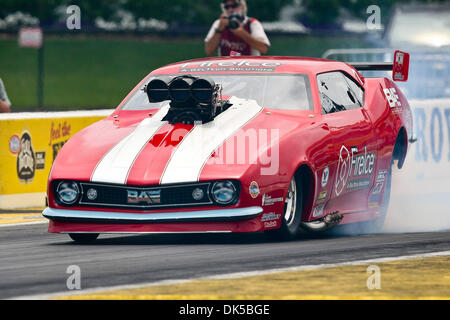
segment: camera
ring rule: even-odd
[[[244,20],[244,17],[240,15],[236,14],[232,14],[228,16],[229,22],[228,28],[233,30],[237,29]]]

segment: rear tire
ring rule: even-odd
[[[302,215],[304,203],[303,196],[303,189],[301,185],[294,176],[290,182],[285,202],[284,210],[283,215],[281,221],[281,225],[279,229],[265,231],[266,236],[271,240],[280,241],[287,241],[295,239],[298,235],[300,231],[300,226]]]
[[[79,233],[69,233],[70,238],[77,243],[84,244],[92,243],[98,238],[99,234],[97,233],[85,233],[87,234]]]

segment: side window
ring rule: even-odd
[[[364,91],[355,81],[345,74],[342,74],[350,89],[350,93],[354,96],[359,103],[359,107],[362,107],[364,104]]]
[[[363,106],[363,98],[364,92],[358,85],[341,72],[330,72],[318,75],[317,78],[322,109],[322,113],[325,114],[358,108]]]

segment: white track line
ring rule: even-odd
[[[44,221],[40,221],[26,222],[22,223],[4,224],[0,224],[0,228],[11,227],[21,226],[30,225],[44,224],[48,224],[48,220],[42,220]]]
[[[370,259],[331,264],[326,264],[299,266],[283,268],[277,268],[258,271],[242,272],[217,275],[196,278],[186,279],[165,280],[153,282],[130,285],[124,285],[105,287],[101,287],[90,289],[71,291],[67,291],[49,294],[22,296],[12,298],[9,300],[43,300],[57,297],[94,294],[106,291],[119,290],[125,290],[136,289],[146,287],[167,285],[180,284],[200,280],[222,280],[256,276],[278,273],[284,272],[312,270],[336,267],[361,265],[377,263],[381,263],[419,258],[423,258],[441,256],[446,256],[450,255],[450,251],[443,251],[441,252],[437,252],[404,256]]]

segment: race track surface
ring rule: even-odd
[[[340,235],[304,236],[293,242],[268,242],[263,234],[191,235],[127,235],[123,236],[103,235],[92,245],[79,245],[72,242],[67,235],[47,234],[47,224],[5,227],[0,229],[0,300],[22,296],[47,294],[67,291],[66,282],[69,276],[66,272],[68,266],[75,265],[80,266],[82,289],[144,283],[169,279],[187,279],[219,274],[306,265],[343,262],[368,259],[400,256],[450,250],[450,231],[423,233],[364,235]]]

